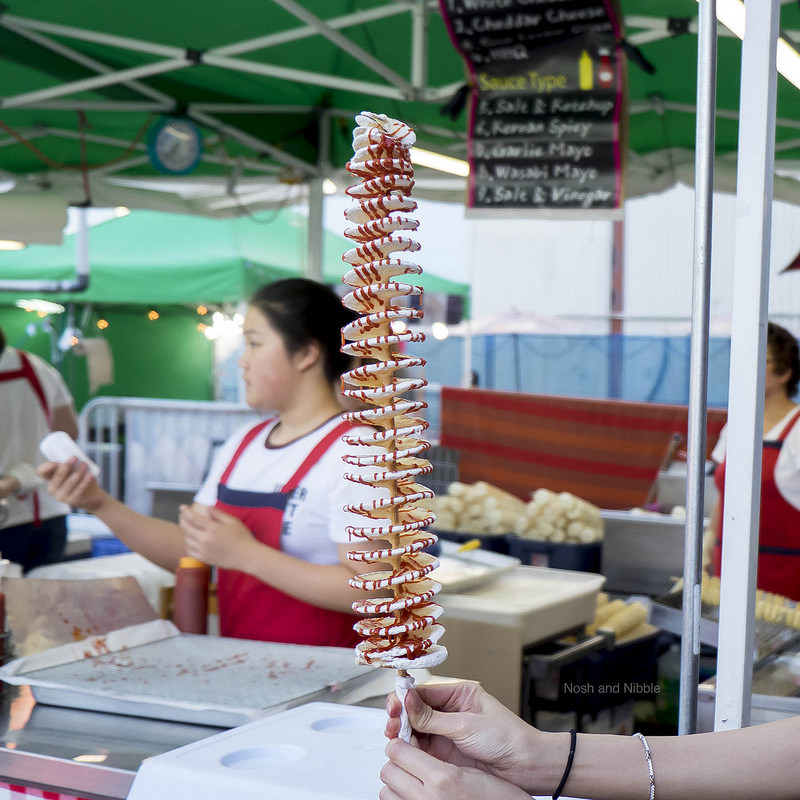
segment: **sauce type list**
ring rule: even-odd
[[[616,47],[619,31],[613,12],[602,2],[543,0],[440,0],[454,43],[467,61],[474,83],[470,127],[470,209],[611,210],[621,205],[619,121],[623,97],[622,62]]]

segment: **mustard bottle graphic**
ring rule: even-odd
[[[590,91],[593,87],[593,62],[588,52],[584,48],[579,59],[579,89],[586,91]]]

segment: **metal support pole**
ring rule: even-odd
[[[67,280],[12,279],[6,280],[0,280],[0,292],[28,292],[47,293],[70,292],[82,292],[88,290],[90,278],[89,239],[88,211],[86,207],[79,207],[77,211],[76,252],[76,265],[75,276]]]
[[[698,39],[694,244],[692,321],[690,351],[690,390],[688,414],[686,507],[687,511],[684,554],[683,620],[678,734],[682,735],[696,733],[700,643],[699,636],[702,561],[707,410],[708,354],[715,129],[717,40],[716,0],[700,0]]]
[[[622,316],[624,312],[624,221],[615,219],[612,223],[613,229],[613,240],[611,272],[610,314],[609,333],[608,372],[607,384],[608,388],[608,399],[619,399],[622,395],[623,373],[624,362],[623,353],[623,323]]]
[[[428,13],[425,0],[418,0],[411,10],[412,29],[411,68],[411,83],[415,89],[422,89],[427,85],[428,75]]]
[[[318,170],[316,175],[308,179],[308,216],[306,276],[312,280],[323,281],[323,233],[324,197],[323,184],[329,168],[329,157],[331,126],[330,114],[325,110],[319,112],[319,139]]]
[[[76,253],[76,283],[79,286],[74,290],[80,290],[80,287],[88,287],[90,266],[89,251],[89,235],[88,208],[84,206],[77,209]]]
[[[754,609],[759,520],[769,260],[774,167],[776,92],[776,50],[780,0],[760,0],[747,3],[742,53],[732,325],[727,460],[723,517],[724,528],[715,721],[716,730],[743,727],[750,722],[754,623]]]

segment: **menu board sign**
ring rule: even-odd
[[[453,42],[467,62],[473,81],[469,136],[470,173],[468,207],[472,214],[505,211],[614,217],[622,202],[622,162],[621,121],[624,109],[624,61],[617,45],[620,35],[617,17],[608,2],[597,0],[440,0]]]

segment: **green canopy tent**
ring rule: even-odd
[[[117,370],[114,382],[101,389],[99,394],[212,399],[213,354],[211,344],[195,329],[208,318],[198,317],[195,306],[226,307],[229,312],[264,282],[301,274],[306,244],[306,218],[300,214],[286,209],[230,219],[209,219],[194,215],[141,211],[91,227],[89,234],[90,281],[86,291],[47,294],[47,299],[67,305],[69,313],[44,320],[13,307],[17,301],[37,296],[29,292],[0,292],[0,327],[5,328],[9,341],[58,362],[80,406],[88,399],[85,359],[59,352],[56,343],[67,328],[75,324],[85,336],[105,339],[124,370]],[[32,245],[18,252],[0,252],[0,276],[8,280],[61,281],[74,274],[78,235],[72,234],[60,245]],[[353,242],[333,232],[325,231],[323,279],[335,287],[348,267],[340,257]],[[427,292],[467,297],[468,286],[426,272],[420,280]],[[154,325],[146,315],[152,308],[161,315]],[[109,324],[102,332],[96,329],[100,319]]]
[[[89,5],[50,0],[9,0],[0,19],[0,171],[18,183],[13,193],[56,194],[69,203],[149,208],[227,217],[311,195],[312,213],[322,200],[322,178],[338,178],[348,157],[353,114],[366,108],[401,118],[417,128],[420,146],[462,158],[466,150],[466,114],[452,118],[439,112],[466,79],[462,60],[450,42],[437,3],[430,0],[326,0],[325,4],[287,0],[238,0],[199,7],[189,0],[130,4],[115,0]],[[697,49],[695,0],[621,0],[626,39],[655,69],[650,74],[635,57],[629,62],[630,114],[629,195],[662,190],[678,180],[693,180]],[[735,175],[741,43],[721,27],[716,148],[719,186],[730,190]],[[146,147],[147,134],[164,114],[187,114],[199,128],[206,146],[193,174],[168,180],[152,166]],[[778,87],[778,160],[782,172],[795,170],[799,152],[796,88],[781,77]],[[432,181],[433,172],[419,168],[417,192],[462,200],[464,180]],[[783,3],[780,22],[789,43],[800,27],[800,11],[796,3]],[[776,196],[798,201],[796,181],[777,181]],[[320,249],[318,230],[308,245],[313,253]]]
[[[268,281],[301,273],[305,257],[306,221],[303,215],[287,210],[229,219],[207,219],[199,216],[148,211],[137,211],[91,228],[89,235],[89,256],[91,275],[88,289],[82,292],[49,294],[48,299],[60,302],[119,304],[184,304],[236,302],[247,299],[254,289]],[[0,253],[0,273],[4,280],[28,280],[57,281],[68,279],[75,271],[77,235],[70,235],[61,246],[33,245],[21,251]],[[325,231],[323,277],[326,282],[337,285],[348,266],[340,259],[343,252],[353,246],[351,241],[330,231]],[[464,296],[468,286],[426,272],[419,281],[427,291]],[[0,292],[0,304],[9,305],[24,297],[30,297],[31,292]]]

